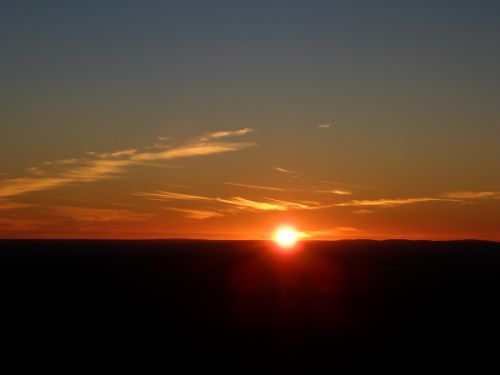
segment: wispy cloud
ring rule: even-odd
[[[394,207],[435,202],[462,202],[474,199],[498,199],[499,195],[495,192],[472,192],[444,193],[426,197],[394,198],[364,199],[359,199],[336,203],[306,200],[294,201],[265,197],[257,199],[240,196],[220,197],[214,197],[165,191],[157,191],[153,192],[136,192],[135,195],[154,200],[169,201],[187,201],[200,202],[204,205],[209,202],[209,207],[183,208],[167,207],[167,209],[183,213],[185,217],[195,219],[202,219],[230,214],[245,211],[278,211],[301,210],[318,210],[336,207],[354,207],[353,214],[364,215],[371,214],[375,208]],[[281,188],[225,182],[231,185],[259,189],[280,191]],[[329,193],[346,196],[352,193],[344,190],[322,191],[306,190],[317,193]],[[217,204],[223,204],[234,208],[212,207]]]
[[[123,172],[126,166],[130,165],[130,160],[117,160],[99,159],[95,160],[87,161],[82,165],[70,168],[62,172],[61,176],[69,182],[91,182],[100,180],[106,178],[116,177]]]
[[[376,207],[374,206],[385,207],[383,206],[390,207],[395,206],[408,205],[418,203],[440,201],[449,201],[449,199],[445,199],[426,197],[418,198],[394,199],[385,199],[363,200],[355,200],[348,202],[338,203],[334,205],[339,206],[353,206],[357,207],[369,206]]]
[[[333,194],[338,195],[352,195],[352,192],[345,190],[325,190],[321,191],[318,192],[320,192]]]
[[[36,205],[34,204],[27,203],[13,202],[4,200],[0,200],[0,210],[9,210],[27,208],[36,207]]]
[[[446,192],[441,195],[441,196],[445,198],[456,199],[465,199],[463,200],[471,199],[475,199],[496,198],[500,198],[500,192],[498,191],[460,191],[456,192]]]
[[[168,210],[183,213],[185,218],[199,220],[203,220],[216,217],[220,217],[224,216],[224,214],[220,212],[212,210],[200,209],[191,209],[179,208],[167,207]]]
[[[274,167],[274,170],[280,173],[289,174],[294,174],[295,172],[291,170],[285,168],[279,167],[275,166],[277,167]]]
[[[0,187],[0,197],[14,196],[34,191],[42,190],[46,190],[58,187],[70,183],[67,178],[61,177],[24,177],[20,178],[8,179],[2,181],[2,185]]]
[[[472,191],[465,191],[461,192],[447,192],[439,194],[435,196],[428,197],[406,198],[390,199],[384,198],[378,199],[354,200],[347,202],[336,203],[335,206],[372,207],[390,207],[415,204],[429,202],[462,202],[470,200],[485,199],[500,199],[500,192],[494,191],[480,191],[476,192]]]
[[[367,215],[373,212],[372,210],[364,209],[357,209],[359,210],[354,210],[353,213],[360,215]]]
[[[63,165],[78,164],[80,160],[75,158],[72,158],[70,159],[51,160],[45,161],[42,163],[45,165]],[[93,155],[97,155],[97,153],[92,152],[88,152],[88,154]]]
[[[205,134],[198,139],[198,141],[207,141],[215,139],[225,138],[229,137],[242,136],[255,132],[255,129],[245,127],[245,128],[237,130],[229,131],[220,131],[210,132]]]
[[[135,192],[134,195],[143,197],[154,200],[175,201],[175,200],[186,201],[207,201],[215,203],[220,203],[236,207],[239,210],[262,211],[277,211],[298,210],[317,209],[327,207],[313,202],[294,202],[269,198],[264,198],[261,200],[250,199],[239,196],[234,196],[226,198],[222,197],[211,197],[163,191],[158,191],[154,192]],[[211,209],[211,211],[221,213],[219,214],[228,213],[227,209],[223,210],[224,209],[219,210]],[[173,209],[180,212],[178,208]]]
[[[173,192],[161,191],[154,192],[135,192],[134,195],[148,198],[156,200],[200,200],[213,201],[217,198],[213,198],[201,196],[186,194]]]
[[[44,176],[46,173],[46,171],[42,168],[35,166],[34,166],[26,169],[26,172],[31,175],[38,176]]]
[[[120,209],[100,208],[86,207],[64,206],[56,206],[50,208],[61,216],[67,217],[77,221],[94,222],[105,222],[128,221],[136,221],[148,219],[152,216],[147,213],[138,213]]]
[[[329,123],[322,123],[324,124],[319,124],[317,127],[320,129],[327,129],[331,127],[333,125]]]
[[[152,146],[148,147],[150,149],[161,149],[168,148],[174,139],[172,137],[166,136],[160,136],[156,138],[158,139],[157,140]]]
[[[35,166],[28,169],[28,176],[23,177],[0,180],[0,197],[14,196],[35,191],[47,190],[76,183],[90,182],[113,178],[125,172],[128,167],[154,161],[168,161],[181,158],[210,155],[241,150],[256,145],[251,142],[229,142],[220,139],[236,136],[241,136],[251,133],[253,129],[246,128],[238,130],[208,133],[193,140],[165,149],[150,151],[151,147],[147,147],[142,150],[133,148],[109,152],[88,152],[85,157],[50,161],[43,162],[40,166]]]
[[[138,149],[124,149],[126,150],[122,150],[111,152],[98,152],[88,151],[87,154],[93,156],[103,159],[113,159],[125,157],[130,157],[138,153]],[[67,159],[74,162],[67,163],[70,164],[78,163],[79,159]],[[55,161],[58,163],[63,164],[61,161]]]
[[[293,202],[281,200],[270,198],[266,198],[266,199],[279,204],[288,209],[313,209],[326,208],[326,206],[322,205],[317,202],[307,201],[306,203],[305,201],[301,202]]]
[[[174,159],[215,154],[241,150],[255,145],[255,143],[249,142],[197,142],[158,152],[145,152],[135,155],[130,158],[131,163],[138,161],[157,161],[159,160],[166,161]]]
[[[324,205],[316,204],[316,202],[294,202],[269,198],[264,198],[264,200],[252,200],[245,198],[237,196],[237,197],[226,198],[226,199],[221,198],[217,198],[218,201],[236,206],[241,209],[248,209],[258,211],[276,211],[299,210],[305,210],[325,208],[329,206]]]
[[[277,202],[271,203],[273,202],[257,201],[248,199],[241,197],[232,197],[226,199],[220,198],[216,199],[220,202],[226,203],[232,205],[242,208],[250,209],[260,211],[283,211],[287,210],[290,206],[282,203]]]
[[[25,177],[2,180],[0,188],[0,197],[14,196],[36,191],[47,190],[75,183],[99,181],[98,180],[114,177],[123,172],[125,167],[131,163],[127,160],[116,160],[99,159],[95,160],[82,160],[78,166],[72,166],[68,168],[58,169],[56,171],[48,170],[44,174],[38,173],[34,176],[29,176]],[[54,176],[48,176],[53,172]]]
[[[306,207],[304,205],[288,202],[278,201],[272,202],[269,198],[269,201],[260,201],[252,200],[238,196],[226,198],[201,196],[170,192],[161,191],[157,192],[136,192],[135,195],[157,200],[168,200],[166,201],[177,200],[204,201],[216,202],[236,206],[240,208],[267,211],[271,210],[280,211],[284,211],[291,207],[300,208]]]
[[[275,191],[283,191],[286,190],[282,188],[265,186],[257,185],[246,184],[230,182],[223,182],[228,185],[242,187],[252,189],[264,190]]]
[[[249,184],[230,182],[224,182],[224,184],[251,189],[263,190],[274,191],[289,191],[302,192],[317,193],[321,193],[339,195],[350,195],[354,194],[350,191],[337,189],[333,190],[322,190],[317,187],[299,188],[293,187],[291,188],[275,187],[260,185]]]

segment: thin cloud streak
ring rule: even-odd
[[[357,210],[354,210],[353,213],[360,215],[367,215],[373,212],[373,211],[366,209],[361,209]]]
[[[192,209],[176,208],[170,207],[165,209],[182,213],[183,213],[185,218],[190,219],[200,220],[204,220],[216,217],[221,217],[225,215],[221,213],[216,211],[211,210],[197,209]]]
[[[293,202],[281,200],[270,198],[264,198],[264,201],[260,201],[252,200],[245,198],[237,196],[238,197],[232,197],[228,199],[217,198],[218,201],[221,202],[237,206],[241,209],[249,209],[259,211],[277,211],[300,210],[307,210],[325,208],[330,206],[320,205],[307,204],[304,202]]]
[[[252,133],[256,131],[255,129],[245,127],[245,128],[233,131],[220,131],[210,132],[205,134],[198,139],[198,141],[208,141],[208,140],[224,138],[229,137],[243,136]]]
[[[65,206],[56,206],[50,208],[60,215],[77,221],[90,222],[111,222],[136,221],[145,220],[151,217],[151,214],[145,213],[138,213],[120,209],[100,208],[87,207]]]
[[[353,193],[349,191],[345,190],[325,190],[323,191],[319,191],[317,192],[328,193],[338,195],[352,195]]]
[[[295,172],[291,170],[280,167],[274,167],[274,170],[281,173],[288,174],[294,174]]]
[[[429,202],[463,202],[468,200],[489,199],[500,199],[500,192],[492,191],[477,192],[471,191],[466,191],[462,192],[446,192],[433,197],[404,198],[402,199],[388,199],[384,198],[380,199],[364,200],[354,200],[347,202],[336,203],[335,206],[344,207],[344,206],[361,207],[389,207],[414,204]]]
[[[260,200],[249,199],[241,196],[234,196],[227,198],[202,196],[160,191],[158,192],[147,192],[135,193],[136,195],[157,200],[179,200],[206,201],[217,202],[229,205],[234,206],[239,210],[264,211],[312,210],[316,210],[337,207],[361,207],[352,213],[364,215],[373,212],[363,207],[373,208],[380,207],[393,207],[433,202],[460,202],[464,200],[457,197],[472,199],[490,198],[497,199],[497,195],[490,192],[481,192],[462,194],[458,194],[448,197],[437,196],[435,197],[425,197],[390,199],[386,198],[376,199],[367,199],[327,204],[309,201],[294,202],[272,198],[264,198]],[[221,213],[221,211],[213,211]]]
[[[218,143],[194,143],[168,150],[159,152],[142,153],[132,156],[130,160],[133,164],[134,161],[156,161],[160,160],[165,161],[180,158],[199,156],[235,151],[250,147],[257,145],[253,142],[225,143],[220,142]]]
[[[320,129],[327,129],[331,127],[333,125],[331,124],[323,123],[325,124],[319,124],[318,127]]]
[[[156,192],[137,192],[133,193],[134,195],[153,199],[160,200],[200,200],[213,201],[217,199],[208,197],[179,193],[163,191],[158,191]]]
[[[247,188],[254,189],[262,190],[277,191],[283,191],[286,189],[281,188],[265,186],[257,185],[246,184],[230,182],[224,182],[224,184],[234,186]]]
[[[266,199],[277,203],[285,207],[287,207],[287,209],[294,209],[292,208],[305,210],[308,209],[313,209],[326,208],[327,206],[319,204],[315,202],[307,202],[309,203],[303,202],[291,202],[289,201],[279,200],[271,198],[266,198]]]
[[[79,159],[65,159],[42,162],[43,167],[39,166],[32,167],[28,169],[33,174],[23,177],[0,180],[0,197],[14,196],[36,191],[47,190],[76,183],[92,182],[106,179],[115,178],[126,171],[129,167],[155,161],[169,161],[175,159],[216,154],[236,151],[255,146],[254,142],[237,142],[216,141],[212,140],[235,136],[241,136],[251,133],[253,129],[246,128],[238,130],[208,133],[196,139],[166,150],[154,151],[141,151],[135,148],[103,153],[88,152],[86,157]]]
[[[260,185],[256,185],[240,183],[228,182],[224,182],[224,184],[234,186],[247,188],[252,189],[274,191],[288,191],[299,192],[320,193],[324,194],[345,195],[350,195],[354,194],[350,191],[337,189],[338,190],[321,190],[317,187],[303,188],[293,188],[273,187]]]
[[[15,202],[0,200],[0,211],[3,210],[10,210],[28,208],[35,207],[38,205],[26,203]]]
[[[405,205],[428,202],[443,201],[454,201],[456,200],[436,198],[422,197],[424,198],[418,198],[396,199],[386,199],[364,200],[354,200],[349,202],[339,203],[335,204],[335,206],[343,207],[347,206],[360,207],[368,206],[369,207],[377,207],[375,206],[384,207],[389,207]]]
[[[447,192],[442,194],[442,197],[446,198],[455,199],[483,199],[488,198],[499,199],[500,197],[500,192],[496,191],[482,191],[478,192],[470,191],[460,191],[458,192]]]
[[[135,192],[134,195],[143,197],[147,199],[169,201],[175,200],[188,201],[209,201],[234,206],[240,210],[263,211],[284,211],[296,209],[299,210],[326,208],[328,206],[320,205],[316,205],[312,203],[307,204],[304,202],[293,202],[268,198],[264,198],[264,200],[253,200],[238,196],[234,196],[227,198],[202,196],[185,194],[181,193],[161,191],[155,192]],[[218,212],[222,214],[222,211],[216,211]]]
[[[236,206],[240,208],[245,208],[260,211],[285,211],[290,207],[284,204],[256,201],[248,199],[241,197],[232,197],[228,199],[217,198],[217,201],[225,203]]]
[[[46,190],[69,184],[71,182],[67,178],[61,177],[23,177],[21,178],[8,179],[2,181],[2,186],[0,186],[0,197],[4,197],[20,195],[29,192],[42,190]]]

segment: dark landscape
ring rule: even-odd
[[[422,241],[369,241],[303,242],[294,253],[280,253],[273,243],[264,241],[198,241],[176,240],[140,241],[2,240],[0,244],[1,290],[1,325],[4,365],[13,363],[19,370],[27,367],[75,369],[173,369],[173,365],[182,365],[187,370],[200,366],[235,373],[253,369],[263,373],[291,369],[303,372],[323,368],[325,372],[358,373],[419,370],[425,373],[443,373],[454,370],[465,370],[471,373],[495,373],[500,369],[498,352],[500,333],[500,243],[475,241],[438,242]]]

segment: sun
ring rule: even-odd
[[[293,247],[296,243],[299,237],[299,232],[295,231],[292,227],[287,226],[283,226],[278,228],[274,234],[273,238],[277,245],[285,249],[289,249]]]

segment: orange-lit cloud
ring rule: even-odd
[[[136,161],[166,161],[179,158],[208,155],[221,153],[241,150],[255,145],[255,143],[249,142],[196,142],[160,152],[145,152],[134,155],[130,158],[130,162],[132,163]]]
[[[317,205],[316,202],[293,202],[282,200],[275,199],[271,198],[264,198],[264,200],[258,201],[237,196],[225,199],[221,198],[217,198],[217,201],[229,204],[236,206],[241,209],[248,209],[258,211],[276,211],[299,210],[304,210],[325,208],[329,206],[323,205]]]
[[[180,208],[168,207],[167,209],[169,210],[178,212],[183,213],[185,218],[199,220],[203,220],[215,217],[219,217],[224,216],[223,213],[216,211],[212,210],[198,209],[190,209]]]
[[[369,214],[373,212],[372,210],[362,209],[358,209],[360,210],[354,210],[353,213],[360,215],[365,215]]]
[[[60,175],[67,180],[68,183],[75,182],[92,182],[107,178],[115,177],[119,174],[123,173],[125,168],[129,165],[129,160],[117,160],[100,159],[96,160],[86,161],[79,166],[73,167],[62,172]]]
[[[480,191],[476,192],[472,191],[461,191],[457,192],[447,192],[442,194],[442,197],[446,198],[455,199],[473,199],[496,198],[500,198],[500,192],[498,191]]]
[[[328,205],[323,205],[318,202],[309,201],[293,202],[292,202],[281,200],[270,198],[265,198],[268,200],[272,201],[290,209],[315,209],[326,208],[327,206]]]
[[[246,209],[250,209],[260,211],[284,211],[292,207],[288,204],[286,204],[279,202],[274,202],[274,203],[263,201],[257,201],[248,199],[241,197],[233,197],[226,199],[220,198],[216,199],[221,202],[236,206],[240,208]]]
[[[162,149],[168,147],[170,143],[174,140],[172,137],[166,136],[159,136],[158,138],[157,136],[157,141],[149,148],[153,148]]]
[[[257,185],[246,184],[230,182],[225,182],[225,184],[234,186],[247,188],[254,189],[262,190],[279,191],[283,191],[286,190],[282,188],[265,186]]]
[[[0,197],[5,197],[19,195],[30,192],[35,191],[42,190],[46,190],[58,187],[70,183],[67,178],[61,177],[24,177],[20,178],[8,179],[2,181],[2,185],[0,187]]]
[[[318,127],[320,129],[327,129],[331,127],[333,125],[329,123],[322,123],[324,124],[319,124]]]
[[[344,190],[321,190],[316,187],[304,188],[288,188],[288,189],[281,187],[275,187],[259,185],[247,184],[241,183],[227,182],[223,182],[228,185],[247,188],[252,189],[274,191],[290,191],[297,192],[320,193],[325,193],[337,195],[350,195],[354,194],[350,191]]]
[[[343,202],[335,204],[335,206],[372,207],[390,207],[414,204],[429,202],[462,202],[467,200],[486,199],[500,199],[500,192],[490,191],[475,192],[473,191],[466,191],[464,192],[450,192],[439,194],[433,197],[404,198],[400,199],[388,199],[384,198],[380,199],[353,200],[348,202]]]
[[[101,153],[89,151],[87,154],[90,155],[105,159],[114,158],[130,157],[138,153],[138,149],[124,149],[126,150],[122,150],[111,152],[101,152]],[[78,159],[70,159],[68,160],[73,160],[74,162],[78,162]],[[62,161],[57,161],[60,162]]]
[[[331,202],[303,200],[299,201],[292,201],[267,197],[259,199],[250,199],[242,196],[220,197],[214,197],[165,191],[156,191],[154,192],[138,192],[133,194],[150,199],[166,201],[188,201],[197,202],[198,207],[186,209],[186,208],[167,207],[167,209],[183,213],[185,218],[203,219],[237,213],[241,211],[279,211],[302,210],[319,210],[337,207],[352,207],[359,208],[351,212],[355,214],[364,215],[371,213],[373,208],[394,207],[424,203],[439,202],[462,202],[464,199],[458,199],[458,195],[453,197],[444,197],[444,193],[431,197],[404,198],[392,199],[385,198],[377,199],[359,199],[343,202]],[[483,192],[462,194],[461,198],[475,199],[480,198],[491,198],[495,199],[496,195]],[[231,185],[259,189],[281,191],[280,189],[255,185],[227,183]],[[211,205],[218,204],[228,205],[235,208],[234,210],[225,208],[199,207],[206,204],[202,202],[210,202]],[[348,195],[348,191],[342,191],[338,195]],[[294,189],[304,192],[308,190]],[[312,192],[326,192],[310,190]]]
[[[158,191],[154,192],[135,192],[134,195],[140,196],[156,200],[204,200],[213,201],[217,199],[213,198],[207,197],[202,196],[192,195],[180,193],[163,191]]]
[[[186,208],[167,207],[171,210],[185,213],[185,217],[197,219],[204,219],[224,215],[241,211],[278,211],[301,210],[319,210],[336,207],[359,207],[352,213],[360,215],[365,215],[373,212],[366,208],[388,207],[394,207],[424,203],[437,202],[463,202],[457,195],[453,197],[444,197],[443,194],[432,197],[404,198],[392,199],[385,198],[377,199],[360,199],[337,203],[310,201],[292,201],[266,197],[259,199],[251,199],[240,196],[222,197],[212,197],[164,191],[158,191],[154,192],[138,192],[133,194],[155,200],[173,201],[177,200],[219,203],[235,207],[236,211],[225,209],[199,207],[186,209]],[[466,194],[462,194],[461,198],[475,199],[480,198],[497,198],[495,194],[480,192],[473,194],[469,192]],[[238,186],[248,187],[246,184],[229,183]],[[248,185],[252,188],[264,188],[258,185]],[[349,192],[343,191],[337,195],[348,195]]]
[[[322,191],[319,192],[321,192],[333,194],[338,195],[352,195],[352,192],[345,190],[326,190]]]
[[[263,200],[258,200],[250,199],[239,196],[234,196],[226,198],[201,196],[173,192],[161,191],[157,191],[155,192],[136,192],[134,195],[143,197],[154,200],[161,200],[170,201],[174,200],[189,201],[210,201],[216,203],[221,203],[233,206],[240,210],[263,211],[273,211],[302,210],[323,208],[327,206],[318,205],[314,202],[293,202],[269,198],[263,198]],[[226,210],[218,210],[217,212],[221,214],[228,211]]]
[[[233,131],[220,131],[210,132],[205,134],[199,138],[198,137],[198,141],[206,141],[214,139],[224,138],[229,137],[242,136],[255,132],[255,129],[245,127],[245,128]]]
[[[295,172],[291,170],[285,168],[279,167],[274,167],[274,170],[281,173],[288,174],[294,174]]]
[[[84,207],[68,206],[56,206],[50,208],[59,215],[79,221],[104,222],[131,221],[144,220],[152,216],[146,213],[138,213],[120,209],[119,209]]]
[[[75,158],[70,158],[72,159],[66,159],[54,160],[44,161],[43,164],[48,165],[66,165],[75,164],[79,163],[80,160]],[[95,153],[90,153],[89,151],[89,154],[97,154]]]
[[[240,130],[232,131],[215,132],[207,134],[169,149],[152,152],[135,149],[129,149],[103,153],[89,152],[86,157],[79,159],[74,158],[43,162],[41,166],[35,166],[28,169],[29,176],[0,180],[0,197],[14,196],[36,191],[47,190],[75,183],[92,182],[115,177],[125,172],[128,167],[151,161],[169,161],[175,159],[215,154],[236,151],[253,146],[256,143],[248,142],[241,142],[211,141],[215,139],[219,139],[234,136],[242,136],[254,130],[245,128]]]
[[[338,203],[335,205],[340,207],[345,206],[372,206],[389,207],[405,205],[413,204],[418,203],[440,201],[448,201],[451,199],[446,199],[423,197],[425,198],[418,198],[396,199],[385,199],[363,200],[355,200],[348,202]]]
[[[33,204],[7,201],[3,200],[0,200],[0,210],[10,210],[14,209],[27,208],[37,206]]]

